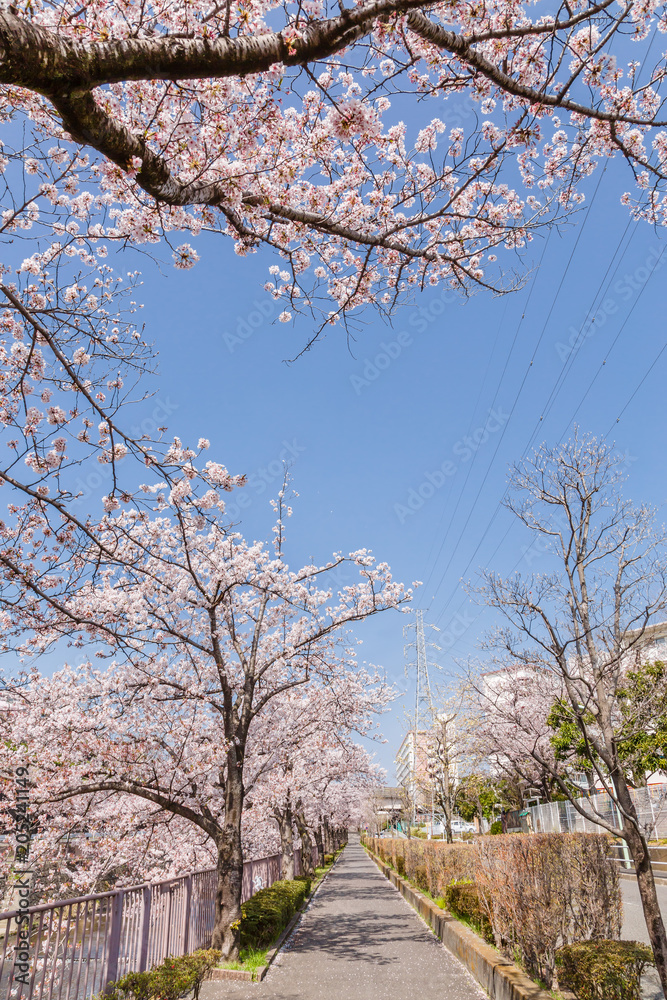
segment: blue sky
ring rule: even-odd
[[[150,381],[155,396],[135,409],[136,428],[151,434],[162,423],[190,444],[203,435],[211,440],[211,457],[248,476],[248,486],[230,496],[230,512],[246,536],[268,538],[273,520],[269,501],[281,487],[283,458],[291,463],[294,487],[300,494],[289,529],[290,562],[326,561],[333,551],[369,548],[404,582],[425,581],[414,602],[440,630],[439,671],[431,671],[434,685],[459,672],[458,660],[477,654],[479,640],[494,618],[469,600],[462,584],[486,566],[502,573],[541,571],[548,561],[501,506],[509,463],[543,441],[554,444],[568,436],[575,418],[583,430],[610,437],[627,457],[628,495],[662,508],[665,498],[663,385],[667,369],[663,286],[667,268],[664,236],[644,224],[631,222],[618,197],[630,181],[614,162],[591,183],[587,204],[567,225],[533,242],[523,266],[524,289],[500,298],[481,291],[467,302],[444,290],[431,289],[398,310],[390,326],[368,310],[352,343],[335,329],[293,364],[288,363],[312,336],[312,325],[304,317],[291,326],[276,321],[280,310],[263,289],[273,257],[265,252],[239,259],[226,238],[207,236],[196,243],[202,261],[188,273],[155,264],[133,251],[125,252],[124,265],[143,270],[143,320],[159,352],[159,373]],[[359,627],[360,658],[383,668],[402,693],[382,723],[386,742],[377,746],[377,757],[393,782],[393,761],[414,696],[414,680],[404,677],[403,626],[415,616],[383,614]],[[85,473],[83,506],[95,514],[106,488],[98,473]]]
[[[665,492],[665,428],[663,396],[667,351],[640,385],[665,342],[663,234],[633,222],[617,201],[628,180],[611,165],[585,208],[563,229],[533,243],[524,289],[499,299],[482,291],[467,302],[431,289],[401,308],[389,327],[370,311],[350,346],[341,331],[331,332],[295,363],[287,364],[312,334],[308,320],[298,319],[293,327],[276,322],[278,311],[262,288],[270,256],[236,257],[230,243],[219,237],[199,240],[200,263],[188,273],[144,265],[144,320],[161,353],[155,400],[145,408],[147,422],[158,418],[185,439],[211,438],[211,456],[250,477],[248,486],[229,500],[246,536],[267,537],[272,522],[268,500],[279,489],[281,458],[290,459],[298,498],[290,528],[291,561],[326,559],[331,551],[370,547],[403,581],[425,580],[415,603],[439,629],[441,679],[457,671],[457,658],[473,655],[490,618],[467,598],[461,584],[484,566],[503,572],[539,570],[543,553],[526,547],[530,541],[500,505],[509,463],[543,440],[553,444],[569,435],[574,416],[583,430],[609,436],[627,456],[628,495],[662,508]],[[405,689],[402,626],[407,622],[399,613],[383,615],[359,628],[362,658],[381,667]],[[415,690],[410,682],[382,726],[388,742],[378,748],[378,758],[393,779],[393,758]]]

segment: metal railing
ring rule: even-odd
[[[0,913],[0,996],[8,1000],[86,1000],[102,992],[107,984],[130,972],[144,971],[158,965],[168,957],[176,957],[209,946],[213,929],[217,880],[216,869],[210,869],[157,883],[147,884]],[[243,863],[242,901],[280,878],[280,854]],[[302,873],[301,852],[298,848],[295,853],[295,875]],[[313,848],[313,862],[318,863],[317,851]],[[20,940],[17,934],[20,925],[23,935]]]
[[[577,803],[587,815],[583,816],[570,801],[561,801],[545,803],[522,810],[514,810],[503,817],[503,832],[545,833],[558,832],[599,832],[600,826],[595,820],[599,817],[612,827],[620,830],[622,826],[621,817],[615,803],[607,793],[600,793],[591,796],[578,798]],[[650,839],[667,838],[667,783],[630,790],[635,805],[640,823]]]
[[[625,854],[615,855],[611,855],[610,858],[617,866],[621,873],[628,872],[635,874],[635,866],[628,853],[627,856]],[[651,866],[654,876],[660,879],[667,879],[667,862],[660,860],[656,860],[651,856]]]

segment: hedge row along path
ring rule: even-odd
[[[286,951],[279,956],[264,980],[258,984],[228,981],[209,982],[202,985],[201,1000],[325,1000],[344,1000],[367,996],[379,1000],[403,1000],[410,996],[438,996],[453,1000],[488,1000],[487,996],[460,962],[444,948],[363,851],[357,837],[350,836],[350,841],[335,867],[322,885],[304,916]]]

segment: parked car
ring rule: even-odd
[[[460,834],[468,832],[476,832],[476,828],[474,824],[466,821],[460,818],[456,818],[452,820],[452,832],[455,834]]]
[[[453,836],[460,836],[464,833],[475,833],[476,831],[474,824],[466,822],[460,818],[456,818],[452,820],[451,828]],[[445,831],[445,827],[443,823],[439,822],[434,824],[433,829],[433,837],[438,838],[444,836]]]

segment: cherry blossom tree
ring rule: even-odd
[[[279,825],[284,872],[293,871],[293,827],[297,830],[303,849],[302,856],[307,858],[314,842],[320,844],[323,852],[328,853],[333,846],[330,842],[332,830],[347,828],[356,816],[352,804],[357,804],[360,796],[379,783],[380,773],[365,750],[353,742],[351,734],[345,732],[339,725],[326,727],[300,746],[298,753],[286,760],[277,777],[283,781],[276,786],[271,782],[271,793],[274,817]]]
[[[250,774],[259,767],[252,759],[253,729],[261,730],[263,715],[289,692],[329,686],[342,690],[349,675],[348,700],[363,687],[369,690],[357,716],[368,715],[375,690],[381,706],[384,698],[376,679],[357,668],[352,651],[340,630],[382,610],[399,606],[410,596],[365,549],[345,557],[338,553],[328,564],[291,570],[283,558],[284,499],[280,497],[274,547],[250,543],[188,502],[186,477],[166,495],[161,486],[152,487],[156,498],[154,515],[134,509],[106,515],[95,530],[107,556],[96,573],[85,560],[77,589],[62,568],[31,582],[26,573],[16,582],[17,600],[1,614],[6,636],[14,635],[19,651],[32,655],[65,638],[75,648],[93,647],[97,656],[114,658],[108,670],[68,669],[51,680],[32,678],[28,687],[15,689],[25,701],[25,711],[8,714],[9,743],[49,775],[48,794],[41,805],[85,798],[78,815],[86,815],[91,797],[109,811],[117,794],[139,800],[142,824],[152,809],[160,812],[162,824],[188,822],[214,844],[218,878],[214,943],[228,957],[237,953],[243,857],[242,826],[247,758],[250,754]],[[360,581],[336,595],[326,586],[327,574],[346,562],[358,571]],[[4,527],[12,538],[19,529]],[[210,490],[213,507],[219,495]],[[254,754],[261,756],[261,740]]]
[[[103,240],[152,246],[181,232],[191,238],[206,230],[228,234],[242,256],[265,244],[277,254],[265,287],[286,306],[280,318],[290,320],[290,310],[322,308],[326,324],[371,301],[387,310],[411,288],[444,282],[464,290],[472,286],[512,287],[495,258],[525,246],[535,228],[581,202],[581,183],[600,162],[616,156],[630,165],[630,192],[618,191],[635,214],[663,223],[667,117],[663,114],[665,56],[651,41],[665,27],[663,7],[655,3],[565,2],[544,9],[502,0],[482,5],[409,0],[364,0],[349,7],[312,0],[298,4],[261,0],[155,3],[148,8],[135,0],[79,4],[66,0],[23,0],[0,13],[2,109],[7,129],[3,155],[7,196],[2,229],[9,239],[35,237],[38,245],[21,267],[44,277],[65,252],[90,253]],[[188,242],[172,247],[177,266],[191,267],[198,255]],[[406,101],[416,111],[405,121]]]
[[[286,692],[269,706],[251,732],[245,771],[246,798],[252,801],[253,820],[266,825],[266,818],[270,816],[276,836],[275,844],[281,855],[281,870],[284,878],[294,878],[294,848],[296,839],[301,840],[303,868],[309,871],[312,848],[317,841],[325,851],[319,828],[323,825],[338,825],[337,808],[332,805],[328,786],[346,782],[349,787],[367,788],[369,782],[377,781],[377,772],[368,753],[353,740],[358,735],[373,736],[376,716],[393,696],[392,689],[380,683],[369,683],[369,675],[344,670],[330,677],[326,685]]]
[[[566,764],[559,760],[552,744],[553,731],[547,721],[549,709],[563,694],[562,684],[555,673],[530,664],[508,663],[498,669],[489,671],[472,664],[470,688],[468,702],[476,707],[474,737],[476,756],[488,762],[496,779],[503,779],[524,792],[534,788],[546,802],[552,801],[555,792],[561,792],[554,775],[571,784]]]
[[[650,831],[641,820],[630,793],[634,773],[625,747],[655,723],[648,713],[656,704],[655,699],[637,698],[629,712],[628,686],[638,686],[637,666],[655,658],[656,629],[667,613],[667,566],[664,530],[655,527],[653,510],[633,504],[622,496],[623,460],[604,442],[578,435],[554,449],[545,446],[512,470],[509,507],[524,524],[550,542],[555,565],[552,573],[526,578],[516,575],[506,580],[489,571],[482,593],[487,603],[503,615],[507,624],[488,638],[499,665],[510,671],[493,696],[485,698],[506,739],[519,741],[512,756],[526,755],[548,774],[578,812],[624,840],[633,858],[646,926],[663,987],[667,993],[667,937],[658,901],[648,846]],[[582,800],[566,777],[567,766],[584,758],[598,785],[612,798],[622,822],[620,832],[593,800]],[[512,676],[525,691],[514,697]],[[565,731],[571,752],[563,756]]]
[[[126,291],[110,269],[96,260],[90,239],[75,238],[77,224],[65,222],[72,205],[64,198],[65,207],[56,200],[51,225],[64,236],[60,245],[27,259],[16,280],[1,286],[7,305],[2,317],[3,378],[0,417],[10,448],[0,479],[9,492],[8,518],[0,523],[0,616],[3,626],[2,649],[33,658],[63,640],[78,648],[97,643],[97,655],[112,655],[116,662],[108,674],[70,674],[54,703],[65,705],[68,692],[83,705],[105,704],[118,724],[99,722],[99,741],[90,738],[84,760],[66,742],[59,761],[73,759],[79,769],[57,793],[62,799],[57,815],[52,801],[48,808],[50,834],[41,839],[47,857],[84,827],[105,829],[104,841],[78,840],[69,882],[90,887],[128,871],[162,873],[215,861],[221,874],[216,934],[231,955],[237,945],[231,927],[238,913],[244,792],[242,771],[251,724],[282,689],[280,685],[305,684],[337,670],[333,634],[342,625],[402,602],[404,594],[366,552],[336,557],[325,567],[307,567],[292,576],[281,561],[282,517],[278,523],[275,563],[260,546],[248,546],[229,530],[224,494],[244,482],[216,461],[206,460],[207,439],[190,449],[179,440],[127,433],[128,414],[151,358],[151,350],[134,324],[133,275]],[[184,688],[187,669],[209,656],[225,674],[227,652],[214,627],[221,607],[243,588],[243,570],[255,566],[238,613],[246,630],[245,605],[253,591],[258,601],[257,644],[236,667],[254,672],[262,638],[275,627],[290,649],[260,669],[240,695],[232,666],[217,707],[180,718],[176,734],[162,719],[165,746],[151,747],[152,779],[122,770],[133,767],[131,729],[142,732],[141,675],[151,676],[161,691],[150,707],[166,697],[158,679],[166,657]],[[194,753],[193,770],[226,775],[216,834],[197,813],[199,828],[180,798],[189,787],[187,773],[178,777],[176,798],[164,797],[164,775]],[[77,507],[77,473],[90,461],[109,472],[102,519]],[[363,582],[332,603],[317,583],[347,560],[359,567]],[[226,559],[234,567],[229,592],[216,592],[208,572],[219,572]],[[186,614],[177,593],[201,596],[200,621]],[[216,732],[185,743],[185,732],[204,733],[215,710],[224,714]],[[280,631],[275,623],[278,604],[296,598],[289,630],[287,610]],[[240,636],[227,636],[233,657],[243,649]],[[34,732],[27,741],[48,760],[48,742],[34,743]],[[20,205],[7,224],[21,234]],[[99,779],[93,812],[90,805],[92,775]],[[130,824],[114,822],[120,803]],[[274,569],[281,582],[275,592],[269,589]],[[208,548],[219,551],[220,560],[208,562]],[[218,757],[205,758],[208,745],[216,745]],[[126,711],[133,722],[126,731],[120,721]],[[40,719],[35,734],[49,714],[35,708]],[[208,645],[200,641],[199,629],[207,629]],[[300,637],[299,609],[306,629]],[[332,658],[319,663],[328,647]]]
[[[217,866],[216,841],[189,817],[154,800],[118,790],[62,796],[94,767],[103,766],[112,777],[122,754],[125,771],[137,779],[136,761],[127,751],[131,742],[151,763],[159,784],[169,788],[175,808],[199,787],[198,809],[207,800],[210,812],[224,811],[216,775],[225,760],[219,749],[219,728],[197,705],[151,704],[151,723],[148,727],[134,716],[127,719],[122,733],[96,714],[93,727],[89,695],[84,695],[81,671],[68,668],[49,679],[34,671],[19,701],[12,702],[12,722],[5,721],[0,771],[9,788],[17,759],[28,761],[33,777],[33,801],[40,832],[32,847],[32,898],[39,903],[146,881],[157,881]],[[343,798],[354,804],[378,775],[366,751],[354,743],[340,716],[330,725],[332,701],[355,702],[355,732],[372,733],[372,719],[391,693],[366,675],[340,668],[325,686],[306,685],[295,694],[290,691],[273,699],[250,727],[244,763],[244,797],[241,835],[244,860],[282,853],[284,862],[292,867],[281,876],[294,878],[294,826],[301,842],[304,872],[312,872],[312,851],[317,839],[322,843],[321,829],[344,828],[350,810],[342,817],[339,796],[332,796],[328,785],[346,786]],[[281,806],[292,814],[288,835],[282,844],[275,826],[276,810]],[[0,879],[6,880],[12,870],[11,853],[0,858]],[[0,802],[9,824],[12,801],[9,796]],[[32,725],[39,726],[40,738],[25,737]],[[96,692],[99,684],[88,678]]]

